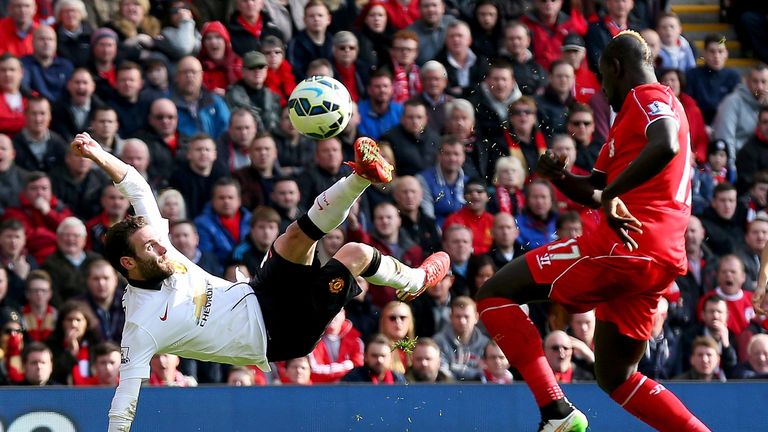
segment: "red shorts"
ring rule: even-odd
[[[585,312],[595,308],[597,319],[617,324],[621,334],[639,340],[646,340],[650,338],[655,313],[660,297],[674,281],[677,273],[647,257],[623,255],[624,249],[619,245],[609,252],[593,251],[586,242],[590,240],[584,236],[578,238],[553,242],[528,252],[525,256],[530,271],[535,281],[540,284],[551,284],[550,298],[561,304],[571,313]]]

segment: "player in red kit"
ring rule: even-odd
[[[687,410],[670,391],[636,371],[637,363],[645,352],[659,298],[679,274],[685,274],[687,264],[684,246],[684,234],[690,214],[690,142],[688,125],[683,108],[669,88],[658,84],[652,67],[650,50],[640,35],[634,32],[621,32],[606,46],[600,61],[603,90],[617,116],[591,174],[587,176],[572,175],[565,167],[567,162],[547,153],[541,156],[537,169],[572,200],[593,208],[603,208],[602,217],[595,228],[581,237],[554,242],[531,251],[502,268],[481,288],[477,296],[481,319],[491,335],[531,388],[542,415],[540,431],[585,431],[587,418],[565,398],[544,356],[541,338],[526,312],[524,304],[551,299],[562,304],[571,312],[583,312],[595,308],[597,319],[595,338],[595,373],[599,386],[625,409],[659,431],[708,431],[707,427]]]

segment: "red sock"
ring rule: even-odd
[[[551,368],[544,357],[541,338],[533,323],[519,306],[504,298],[494,297],[480,300],[477,304],[480,317],[491,337],[499,346],[505,354],[511,365],[519,371],[531,390],[539,407],[543,407],[554,401],[561,399],[565,396],[556,380]]]
[[[708,428],[686,408],[676,396],[662,385],[636,371],[626,382],[613,391],[610,397],[626,410],[655,429],[664,432],[711,432]]]

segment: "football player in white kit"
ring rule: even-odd
[[[374,141],[362,137],[355,142],[356,160],[349,163],[354,173],[338,181],[316,199],[308,213],[292,224],[273,244],[264,262],[251,281],[244,279],[233,283],[207,273],[175,249],[169,241],[169,222],[161,216],[149,185],[136,170],[109,153],[86,133],[76,135],[71,145],[75,154],[92,160],[107,173],[133,206],[136,214],[109,228],[105,242],[106,258],[129,282],[123,299],[126,321],[121,344],[122,361],[119,382],[109,413],[109,431],[129,431],[135,414],[141,382],[149,377],[151,357],[157,353],[169,353],[193,359],[240,365],[254,365],[268,372],[270,362],[307,355],[319,340],[327,324],[349,300],[361,292],[354,279],[357,274],[376,284],[394,287],[400,300],[411,300],[443,279],[450,266],[448,255],[441,251],[428,257],[419,268],[411,268],[365,244],[349,243],[343,246],[325,266],[315,259],[315,242],[343,222],[353,204],[372,182],[390,182],[392,166],[382,158]]]

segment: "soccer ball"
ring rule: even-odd
[[[312,76],[299,83],[290,96],[288,102],[290,119],[295,128],[301,133],[313,139],[326,139],[336,136],[344,130],[352,115],[352,102],[348,91],[343,84],[332,78],[324,76]]]

